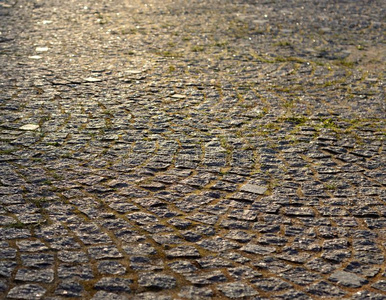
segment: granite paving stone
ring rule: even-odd
[[[120,263],[116,261],[103,261],[98,264],[98,271],[102,274],[121,275],[125,274],[126,272],[126,267]]]
[[[39,285],[33,284],[27,284],[23,285],[20,285],[15,287],[11,289],[7,297],[13,299],[42,299],[42,298],[46,292],[46,289]]]
[[[212,290],[210,288],[202,287],[191,286],[187,286],[182,288],[178,295],[183,298],[194,300],[197,299],[210,299],[212,298],[214,294]]]
[[[103,291],[98,291],[98,292],[94,294],[94,296],[90,299],[97,300],[103,300],[107,299],[116,300],[125,300],[129,299],[127,296],[115,294],[116,293],[111,293]]]
[[[100,290],[104,290],[113,292],[117,292],[121,291],[126,292],[130,292],[130,285],[133,281],[129,279],[122,278],[108,277],[104,277],[99,280],[95,285],[95,289]]]
[[[82,297],[84,290],[83,286],[80,283],[76,282],[71,281],[73,280],[68,280],[66,281],[59,282],[59,283],[55,291],[55,295],[67,297],[74,297],[78,298]]]
[[[220,271],[211,271],[213,272],[201,273],[195,273],[185,274],[185,278],[190,282],[195,285],[200,285],[198,286],[205,285],[209,285],[213,283],[225,282],[227,280],[224,274]]]
[[[6,261],[0,261],[0,275],[3,277],[9,278],[16,267],[17,265],[17,263],[13,261],[9,261],[5,260]]]
[[[176,286],[176,279],[173,277],[165,274],[159,273],[144,273],[146,274],[141,274],[139,279],[138,282],[139,285],[145,287],[149,287],[163,289],[170,289]]]
[[[227,297],[232,299],[239,298],[251,297],[256,295],[258,294],[256,290],[255,290],[251,287],[242,283],[238,283],[237,282],[233,283],[229,283],[223,284],[218,285],[218,289]]]
[[[373,284],[372,283],[372,287],[380,291],[381,291],[385,292],[386,290],[386,280],[380,280],[378,281]]]
[[[74,0],[68,3],[54,0],[2,0],[0,7],[0,299],[348,299],[385,299],[386,212],[385,139],[385,2],[380,0],[340,1],[163,0]]]
[[[27,282],[29,281],[33,282],[37,282],[50,283],[54,281],[54,270],[52,269],[39,269],[35,270],[31,269],[19,269],[16,274],[15,276],[15,280]]]
[[[368,282],[367,280],[363,278],[352,273],[351,273],[344,271],[335,271],[329,278],[330,281],[339,283],[338,284],[338,285],[350,287],[354,287],[355,288],[360,287]]]
[[[198,250],[195,248],[191,246],[179,246],[166,251],[165,252],[167,256],[167,257],[172,258],[188,257],[192,258],[199,257],[201,256]]]

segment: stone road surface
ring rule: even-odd
[[[0,299],[19,299],[386,299],[386,258],[385,97],[383,84],[385,68],[385,2],[381,0],[161,0],[0,0],[0,9]]]

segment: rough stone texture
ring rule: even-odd
[[[67,297],[82,297],[83,295],[84,288],[83,287],[80,283],[72,281],[73,280],[68,280],[66,281],[59,282],[59,283],[55,291],[55,295]]]
[[[99,291],[90,299],[95,300],[127,300],[129,299],[127,296],[115,294],[114,293],[110,293],[103,291]]]
[[[11,289],[8,294],[7,297],[13,299],[41,299],[44,295],[46,291],[46,289],[45,289],[39,285],[33,284],[27,284],[23,285],[17,286]]]
[[[236,283],[231,283],[223,284],[219,285],[218,288],[226,297],[234,299],[237,298],[249,297],[257,295],[257,291],[252,288],[249,286],[242,283],[238,283],[234,282]]]
[[[384,71],[385,67],[384,18],[385,4],[382,0],[338,1],[164,0],[39,1],[3,0],[0,6],[0,299],[11,299],[206,299],[248,298],[253,299],[382,299],[386,297],[385,278],[386,212]]]
[[[181,297],[188,299],[193,299],[191,300],[198,299],[196,300],[203,299],[208,299],[212,298],[214,294],[212,290],[210,288],[202,287],[191,286],[187,287],[183,287],[178,295]]]
[[[170,289],[176,286],[176,279],[173,277],[163,274],[157,273],[155,274],[151,273],[147,273],[145,274],[141,274],[139,279],[138,281],[139,285],[145,287],[149,287],[163,289]]]
[[[116,278],[107,277],[100,279],[95,285],[95,289],[99,289],[113,292],[125,291],[123,292],[130,292],[130,285],[133,281],[129,279],[121,278]]]
[[[363,278],[352,273],[350,273],[343,271],[337,271],[332,274],[329,278],[330,281],[337,282],[337,284],[348,287],[358,288],[369,282],[367,280]]]
[[[54,271],[51,269],[41,269],[39,270],[19,269],[16,274],[15,276],[15,280],[24,281],[41,282],[45,283],[49,283],[53,282],[54,278]]]
[[[248,184],[243,185],[240,189],[240,191],[263,195],[267,190],[267,188],[266,187],[253,184],[248,183]]]
[[[187,246],[180,246],[166,251],[166,253],[167,257],[171,258],[190,257],[194,258],[195,257],[200,257],[200,255],[197,249],[193,247]]]

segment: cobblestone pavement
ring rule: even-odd
[[[0,299],[223,299],[386,299],[386,281],[385,98],[383,82],[385,66],[385,2],[378,0],[347,1],[317,0],[192,0],[68,0],[0,0],[0,112]]]

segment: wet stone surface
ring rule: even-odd
[[[51,0],[3,0],[0,6],[0,299],[386,299],[386,284],[385,95],[384,91],[385,45],[384,1],[303,1],[195,0],[191,1],[77,0],[70,3]]]

